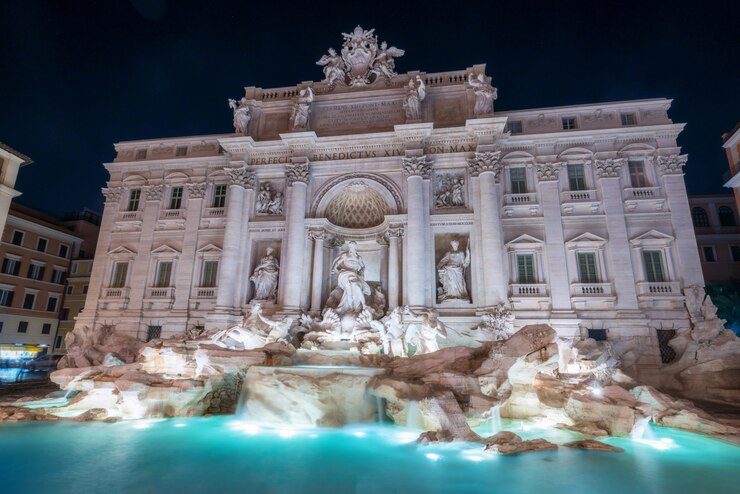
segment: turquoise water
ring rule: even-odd
[[[689,433],[654,427],[655,443],[635,443],[628,439],[610,438],[604,441],[627,449],[625,453],[590,452],[561,448],[557,451],[502,457],[484,453],[479,445],[469,444],[418,446],[413,442],[418,433],[389,426],[374,425],[336,430],[264,430],[254,425],[223,416],[219,417],[125,422],[113,424],[67,422],[10,424],[0,425],[0,493],[228,493],[232,492],[277,494],[324,493],[389,494],[394,493],[497,493],[640,494],[709,492],[716,494],[740,492],[740,447]],[[519,430],[517,424],[507,426],[529,438],[547,436],[538,430]],[[555,442],[571,439],[568,433],[554,431],[551,437]]]

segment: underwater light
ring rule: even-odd
[[[658,450],[663,451],[671,449],[678,447],[677,446],[674,440],[670,438],[662,438],[658,439],[634,439],[634,441],[640,443],[648,445]]]
[[[292,438],[293,437],[298,434],[298,432],[294,430],[286,429],[280,429],[279,431],[278,429],[278,434],[281,438],[286,439]]]
[[[442,457],[438,454],[434,453],[428,453],[424,456],[426,456],[426,458],[432,461],[436,461],[440,459]]]
[[[362,431],[355,431],[357,432],[353,432],[353,435],[359,438],[365,437],[367,434],[366,432]]]
[[[418,433],[414,432],[399,432],[394,436],[397,438],[399,443],[404,444],[408,443],[413,442],[417,439]]]
[[[133,425],[133,428],[138,429],[146,429],[150,427],[150,424],[148,423],[137,423]]]
[[[186,425],[187,424],[183,423],[179,422],[181,423],[176,423],[175,422],[174,427],[185,427]]]
[[[468,460],[476,462],[480,462],[484,460],[485,458],[479,455],[471,455],[466,457]]]

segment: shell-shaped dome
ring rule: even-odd
[[[352,228],[367,228],[379,225],[384,221],[385,215],[389,213],[388,206],[379,192],[362,183],[350,183],[338,195],[331,200],[325,211],[325,217],[333,224],[341,227]]]

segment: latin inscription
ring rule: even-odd
[[[404,121],[404,113],[401,101],[378,101],[374,102],[339,104],[320,106],[315,109],[311,118],[313,127],[318,131],[327,130],[339,130],[349,128],[378,127],[387,127]]]

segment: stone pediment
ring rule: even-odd
[[[581,234],[566,242],[567,245],[578,246],[591,246],[604,245],[607,241],[607,240],[597,235],[588,232]]]
[[[527,234],[523,234],[508,242],[505,244],[510,248],[520,246],[524,246],[541,245],[545,242],[541,240]]]
[[[151,251],[152,254],[159,256],[169,256],[167,255],[174,256],[179,255],[181,252],[174,248],[166,244],[164,244]]]
[[[211,243],[209,243],[197,250],[196,252],[201,254],[208,253],[221,253],[223,250],[219,247]]]
[[[137,253],[123,246],[120,246],[108,252],[108,256],[114,258],[118,259],[131,258],[136,257]]]
[[[674,237],[670,235],[663,233],[653,229],[630,240],[630,244],[635,245],[664,245],[673,241]]]

